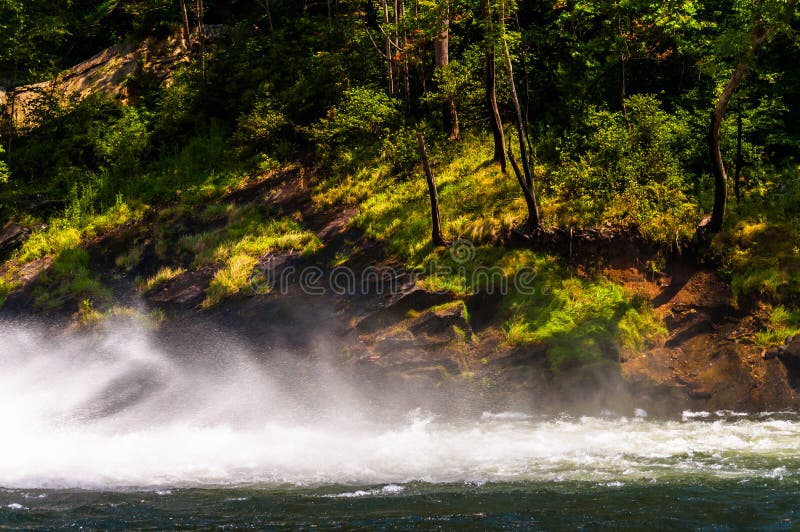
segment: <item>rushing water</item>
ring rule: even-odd
[[[736,412],[685,413],[681,420],[651,420],[643,410],[592,417],[537,418],[534,412],[492,412],[457,418],[419,410],[396,412],[382,404],[391,400],[355,389],[321,365],[317,375],[256,361],[248,350],[231,344],[198,340],[198,356],[178,357],[167,354],[140,328],[117,328],[89,335],[49,338],[31,328],[8,327],[0,331],[0,523],[13,527],[148,527],[273,526],[420,527],[457,526],[602,527],[620,525],[638,528],[789,529],[800,525],[800,421],[792,412],[744,416]]]

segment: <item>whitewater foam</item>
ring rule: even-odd
[[[366,415],[360,405],[380,400],[347,388],[326,372],[323,378],[277,378],[268,365],[257,361],[235,344],[219,344],[201,357],[180,361],[166,354],[143,329],[117,328],[90,335],[51,339],[30,329],[8,328],[0,331],[0,414],[4,432],[0,442],[0,485],[9,488],[108,488],[147,487],[168,496],[172,487],[223,485],[325,485],[384,486],[377,490],[400,490],[411,481],[483,483],[497,481],[533,480],[552,481],[583,480],[614,486],[630,481],[702,476],[738,479],[761,478],[799,478],[798,449],[800,422],[795,419],[686,412],[681,421],[656,421],[634,411],[631,417],[595,417],[543,419],[521,412],[487,412],[472,421],[453,422],[422,411],[377,420]],[[339,496],[365,496],[370,490],[343,491]]]

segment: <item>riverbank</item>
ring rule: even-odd
[[[675,254],[665,256],[661,272],[647,270],[660,251],[614,231],[581,232],[568,241],[556,236],[547,241],[523,238],[511,232],[477,243],[462,239],[448,249],[428,248],[418,266],[364,229],[362,208],[320,201],[320,173],[300,164],[259,176],[194,210],[167,207],[93,237],[65,255],[47,256],[21,265],[17,258],[0,265],[0,274],[13,282],[2,312],[3,320],[49,319],[55,328],[93,329],[108,319],[137,315],[154,324],[165,341],[180,341],[189,349],[196,332],[210,325],[246,342],[313,357],[313,346],[324,345],[349,372],[396,390],[433,390],[438,398],[465,393],[493,405],[535,406],[541,413],[614,411],[623,414],[639,408],[660,416],[678,416],[683,410],[763,412],[799,408],[798,373],[787,356],[769,356],[755,337],[766,328],[770,316],[766,307],[736,305],[729,285],[712,268]]]

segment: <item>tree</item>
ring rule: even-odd
[[[505,139],[504,132],[497,102],[495,52],[495,42],[496,38],[492,16],[491,0],[481,0],[481,15],[483,23],[485,63],[484,85],[485,89],[485,99],[494,141],[494,150],[493,161],[499,163],[503,172],[506,172]]]
[[[527,200],[529,195],[533,200],[534,208],[529,210],[529,219],[530,229],[535,231],[541,229],[541,222],[538,215],[538,210],[535,205],[535,192],[532,173],[526,145],[527,135],[525,124],[515,85],[512,62],[505,29],[505,1],[501,0],[500,9],[500,21],[501,39],[508,79],[508,83],[515,114],[516,125],[519,141],[521,162],[524,173],[524,184],[522,188]],[[512,166],[519,177],[518,168],[514,163],[513,154],[509,147],[509,157],[512,162]]]
[[[443,246],[447,245],[442,233],[439,211],[438,198],[438,194],[433,174],[430,166],[424,139],[423,133],[418,131],[417,134],[418,145],[427,183],[431,207],[432,231],[432,241],[435,246]]]
[[[450,10],[450,2],[446,1],[441,4],[438,24],[439,28],[438,34],[434,40],[434,57],[435,67],[441,76],[447,76],[450,63],[449,52]],[[455,140],[459,138],[460,134],[460,129],[458,119],[458,115],[453,94],[446,91],[443,97],[443,117],[445,125],[445,130],[451,140]]]
[[[717,98],[711,117],[708,138],[708,146],[714,181],[714,202],[711,217],[704,229],[711,234],[719,232],[723,227],[727,202],[727,184],[728,178],[721,151],[720,130],[726,112],[732,97],[747,73],[753,67],[757,54],[768,39],[780,31],[790,31],[788,21],[794,13],[794,0],[761,0],[753,3],[744,1],[738,2],[734,8],[734,16],[740,23],[728,26],[729,30],[723,33],[720,43],[721,49],[732,47],[736,57],[736,61],[733,72]]]

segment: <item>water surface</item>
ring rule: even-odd
[[[476,527],[597,528],[620,526],[638,529],[791,529],[800,525],[800,419],[793,413],[686,412],[681,419],[656,420],[639,410],[590,416],[538,416],[534,405],[527,411],[486,411],[481,414],[453,417],[436,411],[391,409],[392,399],[353,387],[329,368],[281,370],[276,364],[265,364],[233,342],[204,342],[195,357],[173,357],[139,327],[54,338],[28,327],[0,330],[0,427],[0,524],[13,528],[81,527],[96,528],[321,527],[400,528]]]

